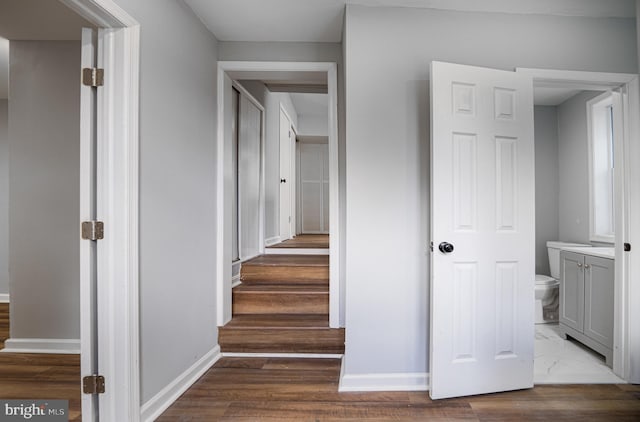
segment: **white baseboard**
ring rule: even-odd
[[[352,375],[344,374],[344,361],[343,359],[339,387],[339,392],[356,392],[379,391],[429,391],[429,373],[393,373],[371,374],[362,374]]]
[[[209,369],[222,357],[219,344],[201,358],[153,397],[141,406],[141,421],[145,422],[149,421],[153,421],[157,418],[170,406]]]
[[[275,236],[267,239],[265,239],[265,246],[268,247],[276,244],[281,243],[281,237],[279,236]]]
[[[276,254],[297,255],[329,255],[329,248],[267,248],[265,250],[265,254],[271,254],[278,255]]]
[[[10,303],[10,295],[8,294],[0,294],[0,303]]]
[[[79,339],[41,339],[19,338],[8,338],[4,344],[4,349],[0,350],[3,353],[32,353],[55,354],[80,354],[81,348]]]

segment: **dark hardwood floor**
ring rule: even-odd
[[[300,234],[291,239],[285,241],[275,245],[270,246],[269,248],[286,248],[309,249],[307,248],[328,249],[329,247],[329,235],[325,234]]]
[[[80,355],[44,354],[0,353],[0,399],[52,399],[69,400],[69,421],[81,421],[80,359]],[[4,348],[4,342],[9,336],[9,304],[1,303],[0,308],[0,349]]]
[[[223,358],[161,416],[157,421],[375,421],[578,421],[582,422],[593,421],[640,421],[640,386],[622,385],[544,385],[528,390],[447,400],[431,401],[427,392],[396,392],[338,393],[340,360],[333,359]]]

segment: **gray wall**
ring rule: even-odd
[[[9,185],[8,179],[9,175],[8,142],[8,100],[4,99],[0,99],[0,295],[9,294],[8,254],[8,239],[9,235],[8,206]]]
[[[559,240],[584,243],[589,243],[589,209],[588,132],[586,102],[601,93],[586,91],[575,96],[558,106],[558,131],[559,147],[558,151],[559,171]]]
[[[9,183],[9,254],[11,307],[10,312],[10,334],[12,339],[27,338],[79,339],[80,314],[79,308],[79,163],[80,85],[80,41],[12,41],[10,52],[9,154],[10,158]]]
[[[347,5],[345,30],[346,96],[347,221],[346,336],[345,375],[382,374],[409,374],[428,372],[429,271],[427,246],[429,242],[429,64],[432,59],[511,70],[516,67],[531,67],[636,73],[638,68],[635,26],[634,19],[581,18],[489,13],[471,13],[402,8],[371,8]],[[373,235],[385,242],[371,242]]]
[[[557,106],[536,106],[534,110],[535,130],[535,164],[536,244],[536,274],[550,275],[546,241],[559,239],[559,184]]]
[[[217,345],[215,273],[216,169],[216,97],[217,41],[185,4],[173,0],[115,0],[141,24],[140,153],[140,211],[141,401],[146,402]]]

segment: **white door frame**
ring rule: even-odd
[[[139,23],[111,0],[60,0],[66,5],[99,28],[98,43],[98,66],[105,70],[105,85],[99,88],[97,122],[97,218],[105,223],[104,239],[98,242],[98,312],[97,317],[98,333],[99,373],[106,378],[106,392],[99,396],[99,418],[104,421],[119,420],[136,421],[140,419],[139,321],[138,222],[139,196],[138,174],[139,164]],[[86,271],[81,271],[81,321],[89,321],[88,312],[92,312]],[[86,203],[87,185],[81,185],[81,203]],[[89,328],[81,328],[81,343],[85,344]],[[88,420],[94,412],[87,411],[82,420]],[[88,151],[88,145],[81,145],[82,151]],[[81,253],[81,259],[86,259],[87,253]],[[87,216],[83,207],[81,217]],[[86,261],[80,265],[86,269]]]
[[[582,90],[610,90],[620,88],[623,95],[623,114],[624,134],[623,139],[616,138],[615,201],[616,226],[615,253],[615,283],[614,294],[615,306],[614,327],[613,372],[629,382],[640,383],[640,308],[640,270],[640,261],[637,250],[640,246],[640,227],[632,217],[640,215],[640,186],[630,182],[640,180],[640,92],[640,83],[636,74],[628,74],[517,68],[517,72],[531,75],[535,86],[552,87],[569,87]],[[632,244],[632,249],[629,253],[624,251],[624,242]],[[637,298],[634,303],[631,298]]]
[[[341,308],[342,298],[340,294],[341,289],[340,270],[340,226],[339,219],[340,211],[338,146],[337,79],[337,65],[333,62],[279,62],[219,61],[218,65],[217,102],[217,205],[218,213],[216,217],[217,249],[216,263],[217,273],[217,322],[220,327],[231,319],[231,287],[232,275],[229,248],[231,240],[225,227],[230,227],[231,215],[226,209],[225,193],[231,191],[230,180],[227,176],[229,172],[229,160],[225,159],[231,152],[225,141],[224,109],[227,93],[225,89],[225,78],[228,72],[236,71],[261,72],[327,72],[329,107],[329,149],[330,171],[330,301],[329,322],[331,328],[338,328],[344,320]]]

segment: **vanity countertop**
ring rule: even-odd
[[[562,250],[587,255],[604,258],[611,259],[615,258],[615,247],[564,247],[560,249]]]

